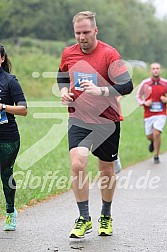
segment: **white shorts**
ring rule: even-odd
[[[166,115],[158,115],[156,116],[152,116],[148,118],[145,118],[144,121],[145,131],[146,135],[151,135],[153,133],[153,129],[156,129],[160,131],[161,132],[162,132],[166,122],[166,117],[167,119]]]

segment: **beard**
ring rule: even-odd
[[[81,42],[80,45],[81,49],[85,49],[84,50],[91,48],[90,44],[87,43],[89,42]]]
[[[160,74],[158,72],[157,74],[153,74],[154,79],[155,78],[159,78],[160,76]]]

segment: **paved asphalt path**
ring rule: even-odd
[[[93,221],[93,232],[83,239],[75,240],[69,240],[68,235],[71,228],[73,227],[74,221],[78,216],[78,212],[72,191],[60,195],[43,203],[28,208],[23,211],[19,212],[17,220],[17,230],[14,232],[5,232],[0,229],[0,252],[73,252],[77,251],[88,252],[99,252],[103,251],[120,252],[167,252],[167,153],[160,155],[161,163],[157,165],[153,164],[153,160],[151,159],[145,161],[130,167],[122,171],[117,178],[117,186],[114,198],[113,206],[112,210],[113,214],[113,227],[114,231],[112,237],[101,237],[97,236],[98,220],[100,214],[101,204],[99,189],[97,183],[90,191],[90,211]],[[0,220],[0,227],[3,227],[3,220]]]

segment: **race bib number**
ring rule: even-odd
[[[84,81],[87,82],[85,81],[89,81],[96,85],[97,85],[97,74],[95,73],[91,73],[93,74],[78,72],[74,72],[74,80],[75,90],[79,90],[82,91],[84,90],[80,87],[80,83]]]
[[[8,119],[5,111],[1,111],[0,114],[0,124],[8,123]]]
[[[150,107],[150,112],[162,112],[163,110],[163,106],[162,102],[153,102]]]

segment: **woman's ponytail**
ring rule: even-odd
[[[1,65],[1,66],[4,70],[5,71],[9,73],[11,72],[11,66],[12,68],[10,60],[8,58],[7,54],[3,45],[1,43],[0,45],[0,53],[1,57],[4,57],[4,61]]]

